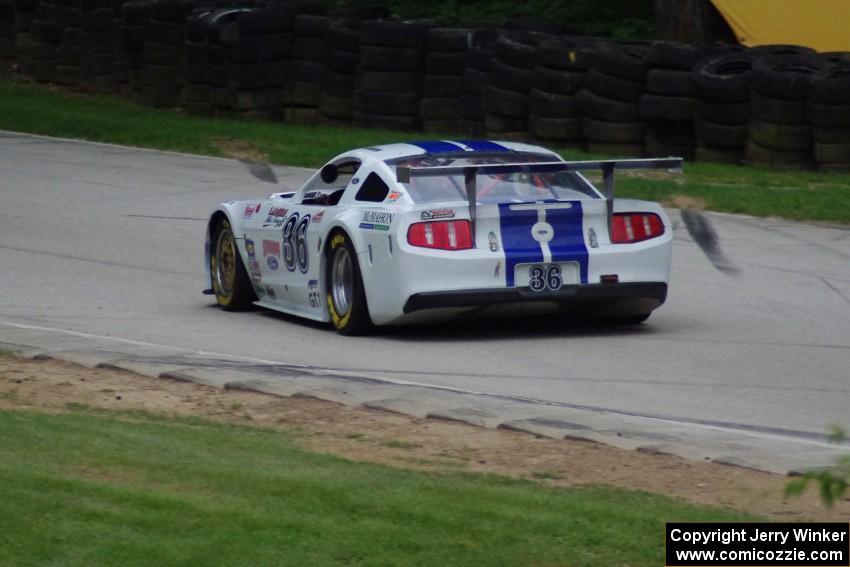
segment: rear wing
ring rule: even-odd
[[[412,177],[463,175],[469,208],[472,229],[473,247],[475,243],[475,229],[477,205],[477,196],[476,179],[478,174],[537,173],[546,173],[566,171],[579,171],[600,170],[603,175],[604,193],[607,209],[609,236],[611,231],[614,199],[614,176],[616,170],[657,169],[666,169],[672,173],[680,173],[682,169],[683,159],[679,157],[662,158],[585,161],[565,161],[495,164],[459,166],[411,167],[396,167],[396,178],[399,183],[409,183]]]

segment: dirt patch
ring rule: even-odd
[[[710,463],[693,462],[667,455],[655,455],[623,450],[589,442],[553,440],[510,431],[490,430],[457,423],[420,419],[379,411],[350,408],[324,401],[300,398],[283,398],[251,392],[225,391],[199,385],[145,377],[126,372],[101,369],[89,369],[58,361],[36,361],[0,356],[0,409],[24,408],[48,411],[71,411],[92,408],[151,411],[177,416],[197,416],[212,420],[274,428],[296,434],[306,449],[361,460],[423,470],[460,470],[495,474],[527,479],[550,486],[605,485],[635,489],[682,498],[697,503],[723,506],[786,521],[806,520],[845,521],[850,515],[850,499],[840,502],[830,511],[821,506],[813,490],[798,499],[783,499],[786,477]],[[98,476],[98,471],[77,471],[82,475]]]
[[[268,154],[260,150],[251,142],[247,140],[238,139],[223,137],[215,137],[210,140],[212,146],[220,150],[225,157],[256,163],[268,163]]]
[[[701,211],[707,209],[707,205],[706,201],[700,198],[684,195],[675,195],[670,200],[663,203],[664,205],[680,209],[692,209]]]

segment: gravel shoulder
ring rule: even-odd
[[[823,508],[812,489],[801,498],[785,499],[782,494],[787,477],[712,463],[691,462],[674,456],[627,451],[590,442],[547,439],[510,431],[490,430],[458,423],[430,419],[423,420],[387,412],[345,407],[329,402],[307,398],[283,398],[251,392],[221,390],[201,385],[146,377],[120,371],[87,368],[52,360],[38,361],[0,355],[0,410],[85,411],[89,409],[140,410],[176,416],[194,416],[218,421],[273,428],[295,435],[306,449],[358,460],[429,471],[458,470],[522,478],[552,486],[601,485],[614,486],[672,496],[696,503],[726,507],[785,521],[845,521],[850,515],[850,498],[838,503],[830,510]]]

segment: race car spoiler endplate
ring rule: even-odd
[[[399,183],[410,183],[410,177],[463,175],[469,208],[473,246],[475,246],[477,199],[476,179],[478,174],[545,173],[565,171],[578,171],[599,170],[603,173],[604,194],[606,199],[607,217],[609,236],[612,228],[612,222],[614,198],[614,175],[616,170],[657,169],[666,169],[672,173],[681,173],[683,160],[680,156],[663,158],[586,161],[563,161],[522,163],[488,164],[465,166],[405,167],[396,167],[396,178]]]

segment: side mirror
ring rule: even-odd
[[[322,180],[325,184],[329,184],[333,183],[337,179],[339,175],[339,171],[337,166],[333,164],[327,164],[321,169],[320,176]]]

